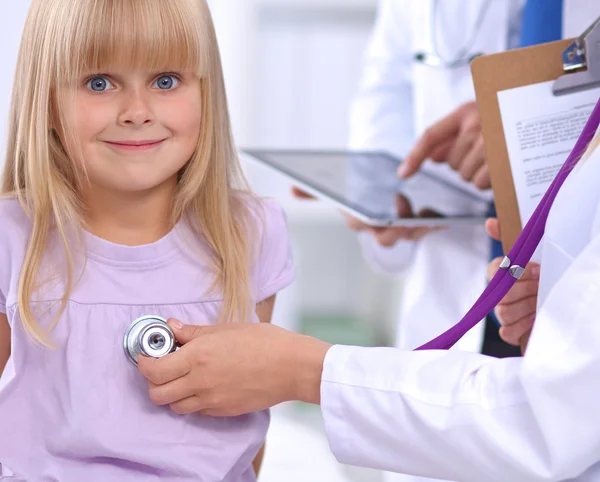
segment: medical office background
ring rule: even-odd
[[[376,0],[209,0],[221,48],[234,133],[239,147],[316,148],[345,148],[348,137],[348,108],[362,68],[362,55],[375,14]],[[297,269],[297,281],[278,296],[273,322],[290,329],[305,332],[333,342],[366,345],[392,344],[400,299],[402,279],[375,274],[364,262],[355,235],[348,230],[337,210],[321,202],[296,200],[291,194],[291,187],[285,178],[245,161],[245,170],[252,186],[259,194],[276,198],[287,210]],[[382,480],[378,472],[340,466],[329,454],[317,407],[289,404],[275,410],[262,478],[263,482],[280,481],[374,482]],[[0,60],[3,70],[0,80],[0,165],[4,162],[7,116],[17,51],[28,2],[21,0],[0,0],[3,12],[0,28]]]

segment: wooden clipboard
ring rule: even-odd
[[[562,56],[564,50],[575,40],[569,39],[479,57],[473,60],[471,66],[478,107],[480,113],[487,160],[489,167],[497,214],[501,227],[503,251],[508,252],[522,230],[522,225],[514,186],[497,93],[504,90],[554,80],[564,74]]]

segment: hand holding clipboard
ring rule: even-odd
[[[471,63],[496,207],[502,231],[502,240],[504,251],[509,252],[540,198],[541,189],[545,190],[552,179],[550,168],[557,170],[559,166],[536,166],[536,162],[544,162],[543,158],[549,156],[548,151],[539,150],[557,140],[545,138],[541,142],[535,137],[540,130],[538,126],[544,123],[556,131],[563,126],[571,126],[572,134],[565,142],[573,144],[592,108],[600,93],[600,49],[600,29],[599,18],[578,39],[564,40],[477,58]],[[557,144],[555,149],[562,163],[565,158],[564,147]],[[528,110],[527,114],[520,117],[514,111],[525,104]],[[531,206],[525,206],[525,201],[531,201]],[[519,95],[525,102],[518,103]],[[526,343],[525,338],[522,342],[523,350]]]

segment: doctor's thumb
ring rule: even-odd
[[[498,219],[494,218],[488,218],[485,224],[485,228],[489,236],[495,240],[500,241],[501,236],[500,225]]]
[[[185,325],[180,321],[173,318],[168,320],[168,324],[172,330],[175,337],[178,342],[183,345],[204,334],[207,330],[210,331],[210,327],[205,326],[191,325]]]

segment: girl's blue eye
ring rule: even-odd
[[[87,87],[91,90],[95,92],[103,92],[109,90],[113,87],[109,80],[104,77],[94,77],[87,82]]]
[[[176,87],[179,83],[179,79],[172,75],[162,75],[157,79],[155,83],[156,87],[162,90],[170,90]]]

